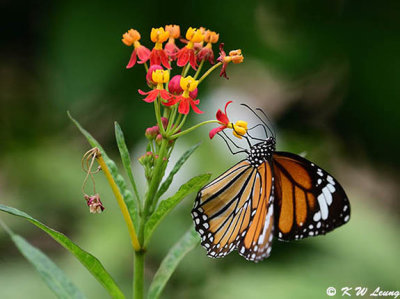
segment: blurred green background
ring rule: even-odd
[[[100,141],[113,159],[119,163],[113,132],[113,120],[120,122],[132,152],[136,177],[143,175],[136,160],[144,151],[144,129],[154,124],[152,106],[143,102],[137,92],[138,88],[146,89],[143,68],[125,69],[131,50],[121,43],[121,35],[130,28],[140,30],[144,44],[150,47],[149,34],[151,27],[180,24],[183,32],[189,26],[204,26],[218,32],[227,49],[242,48],[246,63],[228,66],[229,81],[214,74],[200,86],[199,95],[204,115],[190,115],[193,123],[212,118],[226,100],[262,107],[274,121],[278,134],[278,149],[298,153],[307,152],[307,157],[333,173],[345,188],[352,205],[352,219],[347,225],[326,236],[288,243],[275,242],[271,258],[257,264],[248,262],[235,253],[221,260],[208,259],[200,247],[189,254],[177,269],[164,293],[164,298],[326,298],[326,287],[368,287],[370,291],[379,286],[386,290],[400,290],[399,180],[400,154],[399,130],[400,110],[400,1],[394,1],[264,1],[150,1],[3,1],[1,5],[0,92],[0,203],[21,209],[67,235],[101,260],[126,293],[130,295],[132,259],[127,231],[104,178],[100,175],[95,179],[107,211],[100,215],[90,215],[80,190],[84,175],[80,167],[80,158],[90,147],[66,117],[67,109]],[[18,252],[4,231],[0,230],[0,298],[54,298],[33,268]],[[73,257],[43,233],[23,220],[0,214],[2,220],[50,256],[90,298],[107,296],[101,287]],[[210,172],[216,176],[240,158],[230,156],[221,140],[208,140],[208,127],[179,140],[172,162],[188,147],[202,140],[202,146],[191,158],[175,181],[170,193],[195,174]],[[190,210],[194,199],[194,194],[183,201],[157,230],[150,244],[146,272],[147,282],[152,277],[164,255],[191,224]],[[240,109],[237,105],[232,115],[240,115]]]

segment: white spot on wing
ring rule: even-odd
[[[336,189],[335,188],[330,182],[327,186],[330,192],[333,193],[334,193]]]
[[[324,187],[322,190],[323,193],[325,197],[327,203],[329,206],[332,202],[332,196],[328,188],[329,187]]]
[[[315,222],[319,221],[321,218],[321,212],[318,212],[314,214],[313,219]]]
[[[326,220],[328,217],[329,212],[328,211],[328,207],[325,198],[324,194],[320,194],[317,198],[320,207],[321,215],[321,216],[323,220]],[[318,221],[317,219],[316,221]]]

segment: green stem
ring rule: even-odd
[[[138,251],[140,252],[135,252],[134,259],[134,264],[133,285],[133,298],[136,299],[142,299],[143,297],[144,281],[144,265],[145,253],[142,251]]]
[[[220,62],[219,62],[205,72],[199,80],[199,84],[213,71],[221,65],[223,64]]]
[[[144,64],[144,66],[146,71],[146,75],[148,71],[148,66],[146,61]]]
[[[163,175],[163,170],[162,172],[163,164],[163,158],[166,156],[168,144],[168,140],[163,138],[162,141],[158,155],[159,157],[154,168],[153,175],[148,191],[146,195],[144,210],[144,217],[148,217],[150,208],[152,205],[152,201],[153,201],[158,188]]]
[[[177,126],[173,133],[174,134],[179,131],[184,124],[187,118],[188,114],[185,114],[183,118],[179,125]],[[180,116],[182,115],[181,113]]]
[[[190,63],[187,63],[182,69],[181,76],[184,77],[185,75],[183,74],[187,73],[186,69],[188,68],[188,64]]]
[[[200,64],[194,76],[194,79],[196,79],[200,73],[201,70],[204,64],[205,59],[204,61],[203,59],[200,63]]]
[[[205,121],[198,124],[194,126],[179,133],[175,134],[170,137],[170,139],[175,139],[192,131],[200,127],[201,126],[206,125],[204,124],[216,123],[220,124],[221,123],[217,120],[208,120],[210,121]]]
[[[151,179],[144,204],[143,217],[141,217],[139,227],[139,242],[143,242],[144,238],[144,229],[149,213],[150,209],[152,205],[161,180],[163,175],[163,157],[165,157],[167,153],[168,141],[167,139],[163,139],[158,153],[159,157],[154,168],[153,175],[152,179]],[[134,270],[133,285],[133,293],[135,299],[143,299],[144,269],[144,263],[145,247],[140,250],[135,252]]]
[[[189,62],[188,62],[184,71],[182,77],[186,77],[188,72],[190,68],[190,66]]]
[[[178,107],[176,106],[172,108],[172,112],[170,114],[168,125],[166,131],[168,133],[170,131],[173,124],[175,120],[176,114]]]
[[[163,136],[165,135],[165,131],[163,126],[162,124],[160,112],[160,106],[159,101],[161,101],[161,99],[157,98],[154,102],[155,113],[158,126],[160,131]]]

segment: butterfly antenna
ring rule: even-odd
[[[221,133],[217,133],[217,135],[221,137],[223,139],[231,153],[234,155],[244,152],[248,153],[248,151],[238,146],[227,136],[225,132],[222,131],[223,135]],[[226,138],[237,148],[242,150],[235,152],[234,152],[230,146],[230,145],[226,139],[224,138]]]
[[[265,141],[264,139],[253,137],[255,136],[253,136],[248,132],[260,126],[262,126],[262,127],[264,130],[266,136],[268,139],[268,134],[264,125],[262,124],[258,124],[252,127],[247,130],[247,135],[251,138],[258,141]]]
[[[269,130],[272,134],[275,139],[276,137],[276,130],[274,126],[272,121],[271,120],[264,111],[260,108],[256,108],[256,110],[260,111],[269,122],[271,125],[273,130],[271,130],[271,129],[267,124],[267,126]]]
[[[253,109],[246,104],[244,104],[242,103],[241,105],[246,107],[247,108],[262,122],[264,129],[265,133],[266,131],[266,135],[268,138],[268,135],[265,128],[267,128],[273,136],[274,134],[267,124],[264,121]]]

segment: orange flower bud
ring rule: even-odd
[[[217,34],[217,33],[213,31],[207,30],[204,35],[204,41],[207,43],[217,43],[219,39],[219,34]]]
[[[166,25],[165,27],[165,31],[169,32],[169,37],[172,38],[176,39],[180,37],[180,26],[178,25]]]
[[[124,33],[123,36],[122,41],[125,45],[130,46],[135,42],[139,40],[140,40],[141,36],[139,32],[137,30],[131,29],[127,31],[129,32]]]
[[[239,64],[237,63],[242,63],[244,59],[244,57],[243,57],[240,49],[236,50],[234,50],[229,52],[229,57],[231,57],[231,61],[234,63]]]

